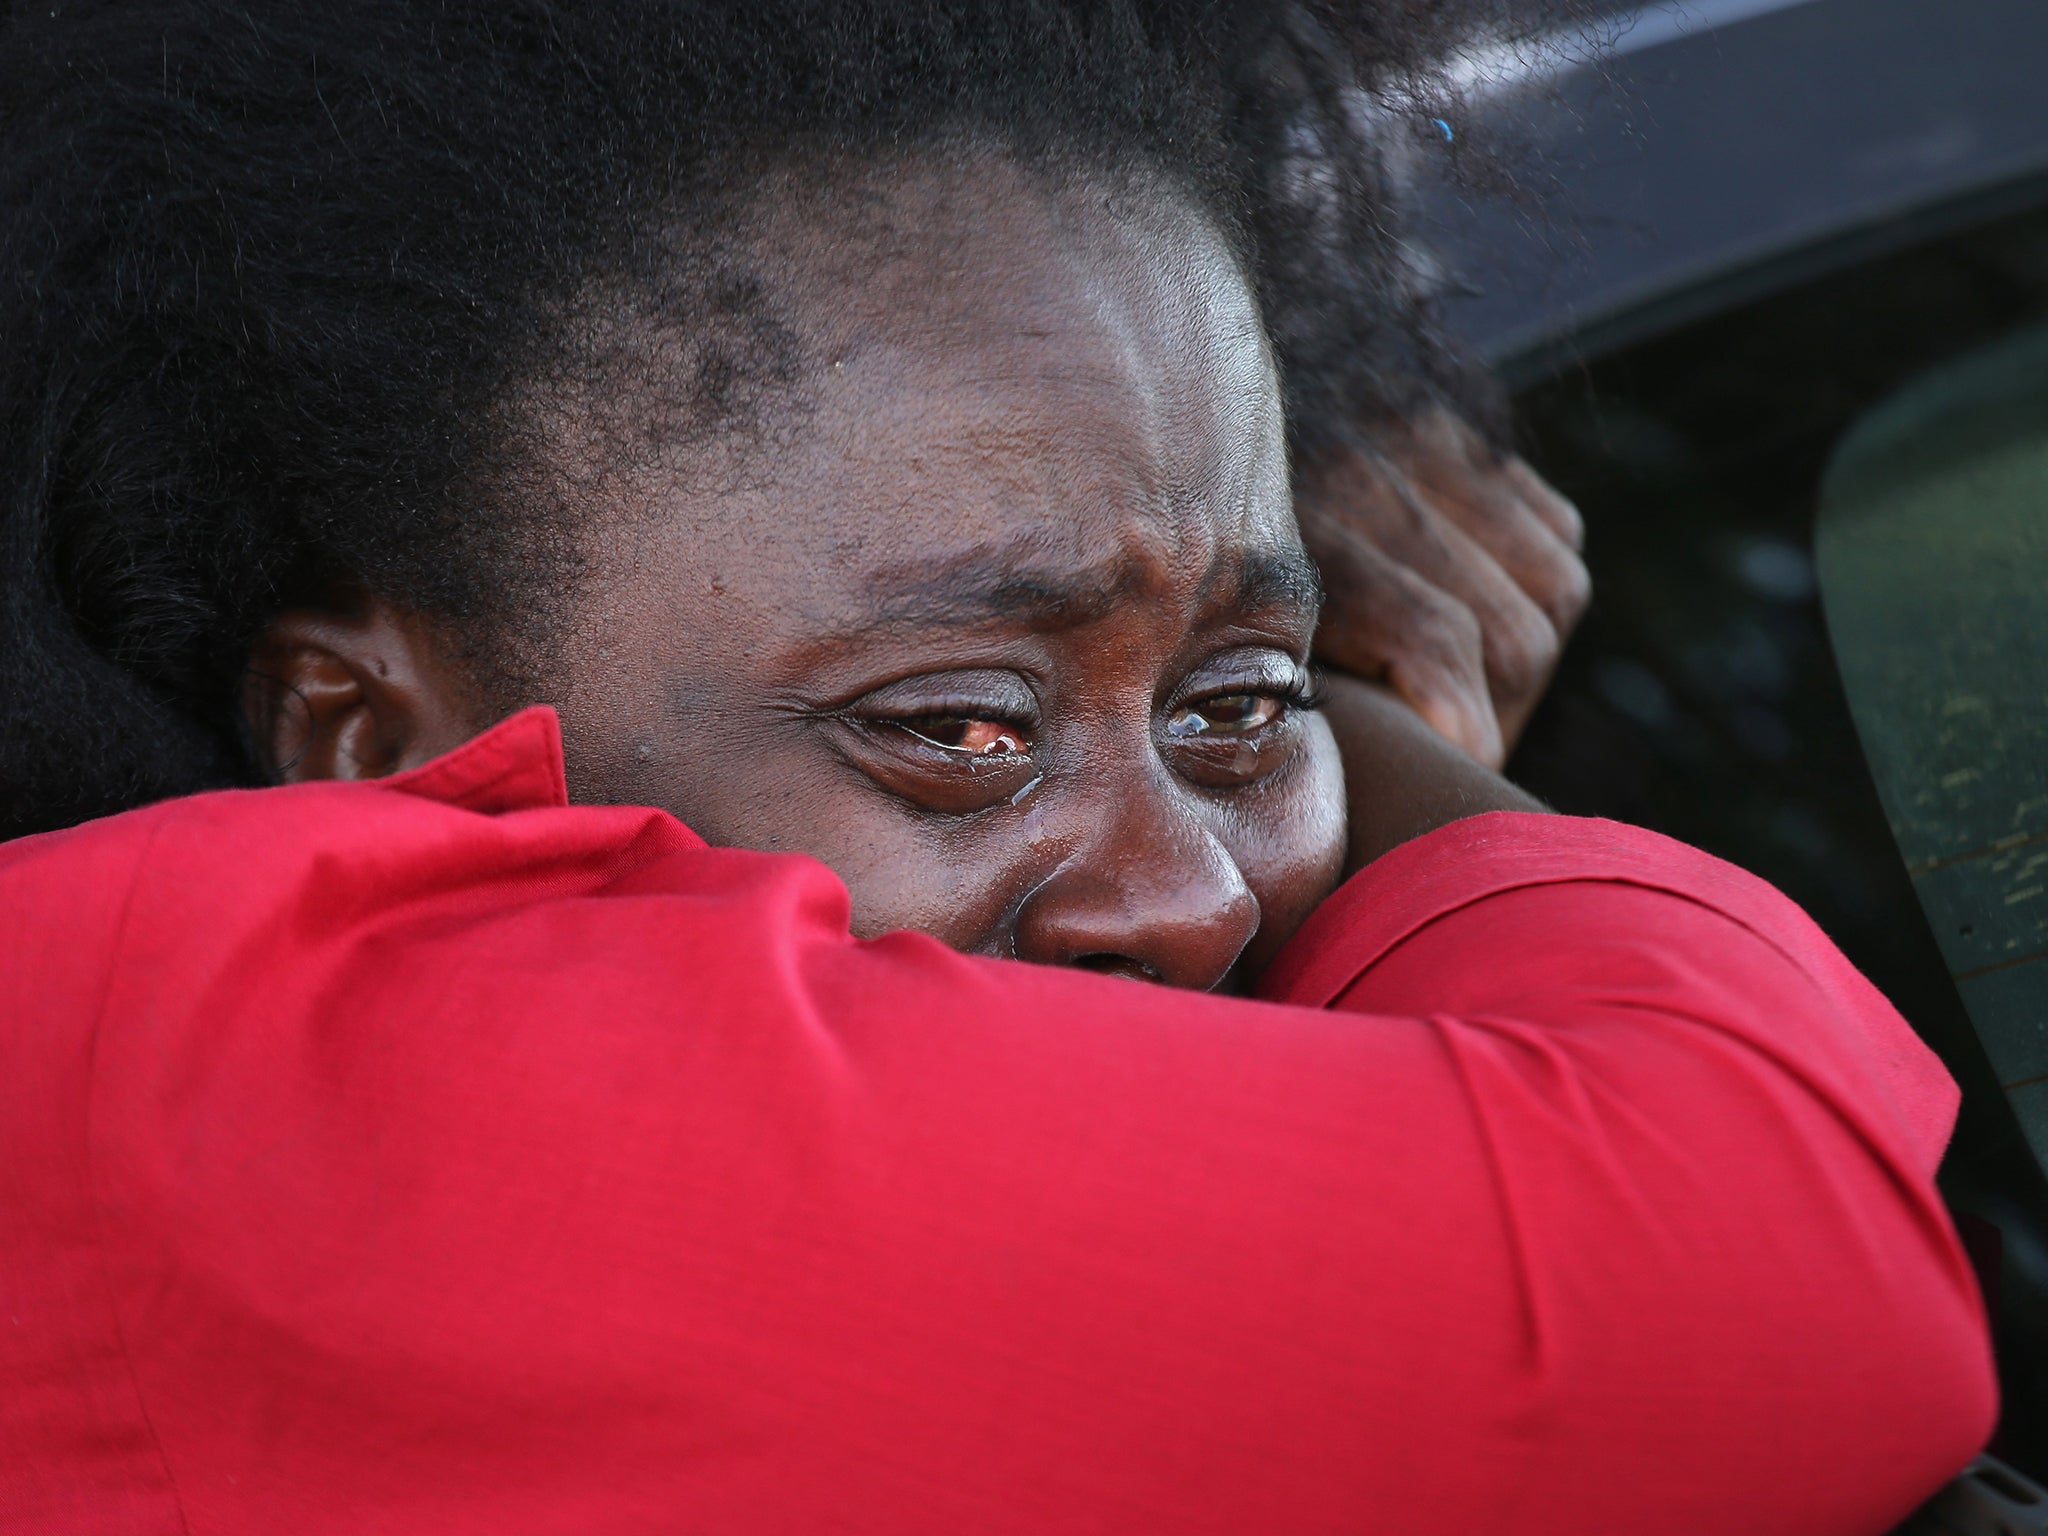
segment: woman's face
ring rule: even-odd
[[[792,215],[781,258],[815,372],[800,428],[730,469],[679,476],[643,469],[609,476],[557,694],[576,797],[666,806],[712,843],[814,854],[849,886],[856,933],[919,928],[962,950],[1072,964],[1209,989],[1277,946],[1335,884],[1345,841],[1340,769],[1328,728],[1303,702],[1318,590],[1292,520],[1277,382],[1244,277],[1205,221],[1163,199],[1049,188],[1001,162],[976,172],[899,173],[860,237],[830,238],[831,219]]]

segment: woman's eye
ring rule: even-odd
[[[878,788],[919,812],[965,816],[1022,801],[1042,779],[1039,761],[1041,711],[1029,680],[1012,670],[989,668],[915,675],[884,686],[817,718],[832,727],[828,740],[853,768]]]
[[[928,716],[898,721],[902,728],[932,746],[980,759],[996,759],[1029,753],[1029,745],[1021,731],[1000,721],[959,716]]]
[[[1273,694],[1245,693],[1213,697],[1182,707],[1170,716],[1165,727],[1168,735],[1177,738],[1204,736],[1241,736],[1250,734],[1273,724],[1284,712],[1284,702]]]

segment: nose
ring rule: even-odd
[[[1100,796],[1096,803],[1108,811],[1097,833],[1067,857],[1023,899],[1014,919],[1013,945],[1019,959],[1074,966],[1205,991],[1220,983],[1258,928],[1262,911],[1233,857],[1204,824],[1198,812],[1170,788],[1150,785]]]

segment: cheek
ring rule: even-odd
[[[728,806],[731,814],[715,829],[698,828],[708,840],[729,845],[810,855],[832,869],[849,889],[853,935],[870,939],[897,930],[917,930],[967,952],[1008,953],[1001,941],[1006,918],[1029,881],[1020,861],[1018,839],[991,837],[968,824],[924,821],[906,815],[895,803],[840,772],[826,770],[806,785],[801,774],[784,774],[774,795],[748,794]]]
[[[947,846],[959,840],[906,825],[901,818],[867,806],[848,809],[849,825],[832,829],[831,848],[810,849],[845,881],[851,897],[851,928],[856,937],[871,938],[896,930],[916,930],[930,935],[957,950],[992,954],[1009,952],[1001,941],[1007,917],[1026,883],[1000,856],[979,855],[970,847]]]
[[[1250,975],[1262,968],[1338,883],[1344,861],[1347,824],[1341,761],[1327,722],[1319,715],[1308,715],[1303,722],[1306,735],[1300,766],[1266,794],[1240,802],[1221,837],[1261,906],[1261,924],[1240,965]]]

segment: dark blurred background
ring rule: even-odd
[[[1516,389],[1527,456],[1585,512],[1596,600],[1511,771],[1562,810],[1638,821],[1705,847],[1768,878],[1804,904],[1945,1059],[1965,1088],[1965,1107],[1942,1182],[1993,1293],[2007,1409],[1998,1449],[2036,1477],[2048,1477],[2048,1180],[1980,1046],[1921,911],[1872,784],[1831,652],[1816,583],[1812,541],[1820,477],[1844,431],[1916,375],[2048,317],[2048,2],[2027,0],[1698,0],[1617,12],[1556,46],[1474,64],[1468,141],[1509,154],[1530,197],[1520,205],[1435,186],[1433,241],[1471,285],[1449,305],[1453,322]]]

